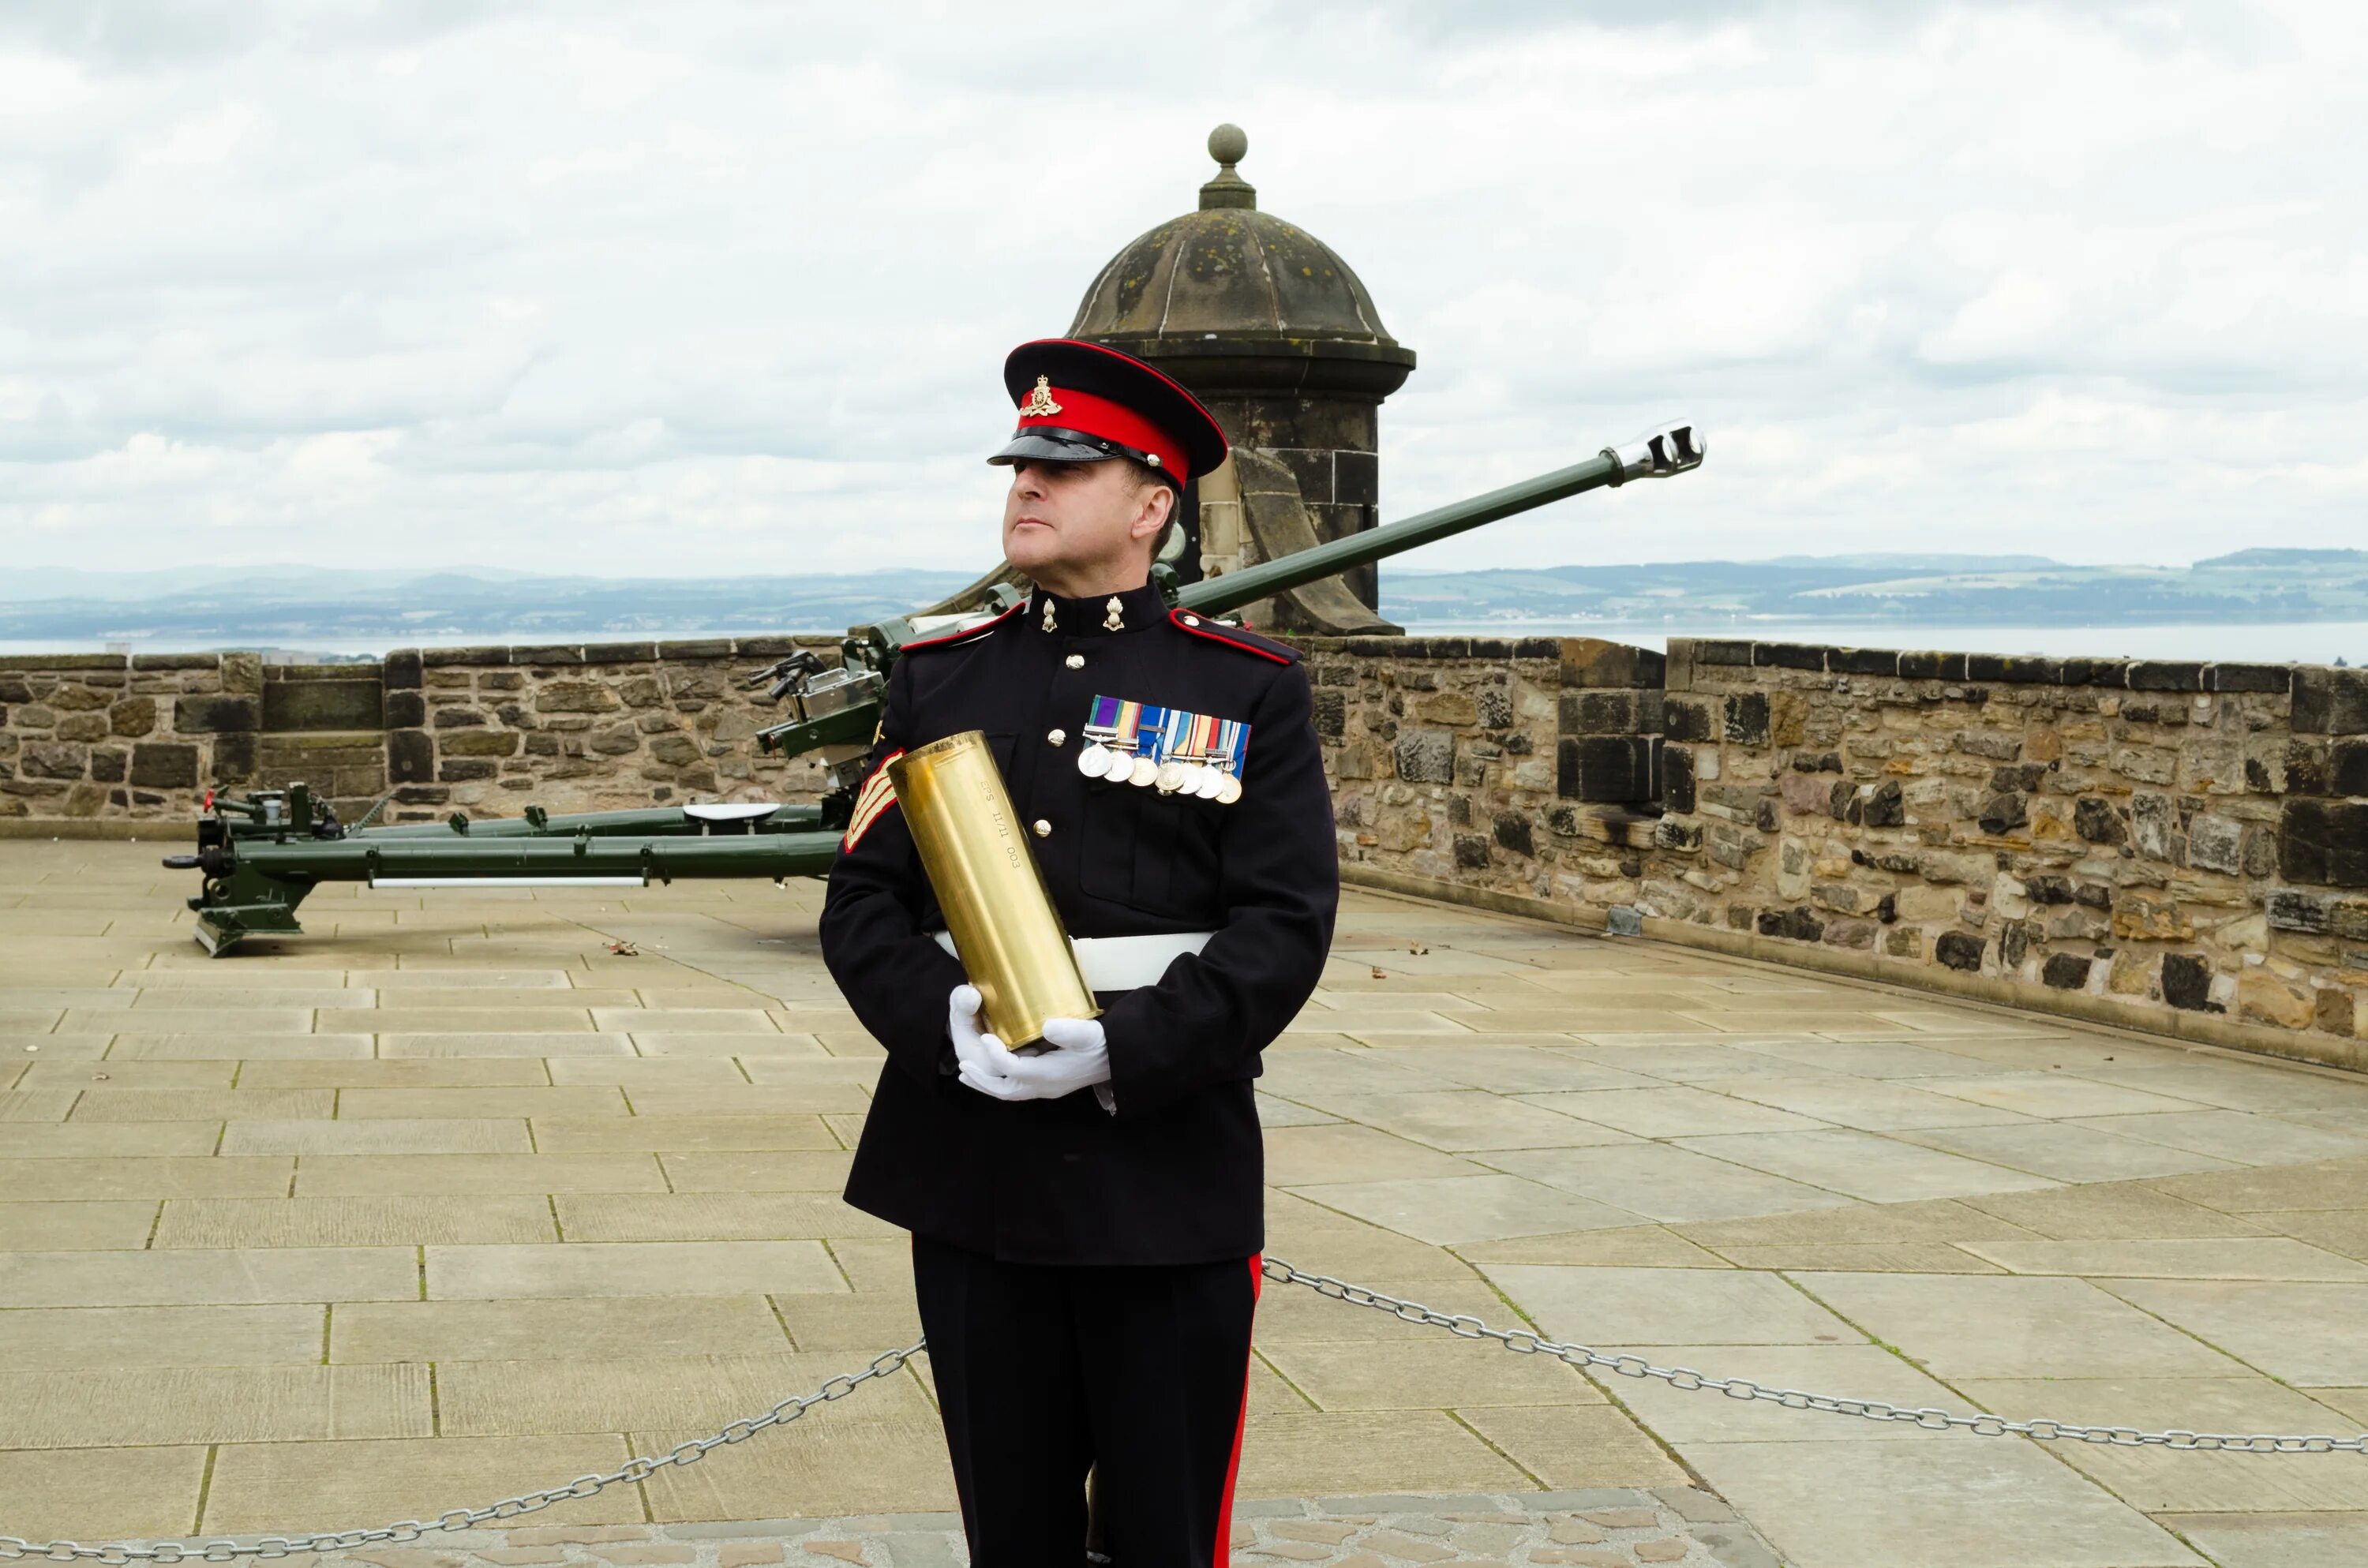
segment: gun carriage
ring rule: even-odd
[[[746,677],[791,707],[791,716],[755,737],[764,752],[817,757],[833,780],[818,803],[723,803],[563,814],[529,805],[520,817],[474,821],[459,812],[438,823],[347,826],[302,784],[214,801],[198,824],[197,852],[165,857],[165,868],[200,870],[204,881],[187,904],[197,915],[196,940],[219,958],[251,937],[302,934],[296,909],[322,881],[366,881],[376,887],[637,887],[680,879],[820,876],[828,873],[847,824],[894,660],[905,643],[999,615],[1023,596],[1017,586],[999,583],[961,615],[894,618],[849,631],[837,666],[803,651]],[[1687,472],[1702,464],[1705,447],[1691,424],[1672,424],[1584,461],[1404,520],[1186,585],[1164,564],[1154,572],[1168,605],[1216,619],[1293,588],[1590,490]]]

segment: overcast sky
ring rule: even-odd
[[[304,0],[9,0],[0,7],[0,566],[306,561],[692,574],[990,564],[1003,475],[981,463],[1010,426],[998,366],[1012,343],[1064,330],[1098,268],[1125,240],[1193,204],[1211,125],[1241,123],[1260,204],[1325,239],[1359,271],[1419,368],[1382,413],[1383,517],[1395,517],[1568,461],[1678,414],[1711,432],[1711,465],[1679,481],[1580,499],[1414,559],[1428,567],[1918,550],[2039,552],[2067,560],[2180,562],[2250,544],[2368,545],[2368,6],[2356,0],[2010,5],[1748,3],[976,6]]]

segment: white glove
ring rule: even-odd
[[[975,987],[964,983],[950,992],[948,1031],[963,1081],[968,1082],[973,1073],[986,1071],[988,1062],[985,1043],[995,1038],[981,1031],[982,995]]]
[[[1013,1053],[991,1034],[976,1036],[985,1061],[975,1067],[965,1061],[961,1073],[962,1081],[978,1092],[1007,1101],[1062,1097],[1085,1088],[1107,1084],[1111,1076],[1103,1027],[1096,1020],[1054,1018],[1044,1024],[1044,1050],[1025,1055]]]

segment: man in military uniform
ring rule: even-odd
[[[1288,646],[1166,604],[1147,580],[1156,548],[1200,476],[1224,460],[1224,432],[1191,394],[1142,360],[1084,342],[1025,344],[1005,367],[1019,428],[993,461],[1011,466],[1003,551],[1035,585],[1024,603],[989,622],[905,647],[893,670],[870,773],[830,881],[820,932],[830,971],[888,1056],[846,1188],[849,1203],[913,1232],[916,1291],[974,1568],[1063,1568],[1087,1561],[1084,1479],[1092,1467],[1107,1559],[1124,1568],[1225,1562],[1262,1243],[1262,1141],[1252,1092],[1262,1053],[1313,992],[1328,949],[1338,890],[1333,824],[1304,670]],[[1042,1050],[1017,1054],[987,1033],[882,767],[903,752],[967,729],[985,732],[1102,1016],[1047,1024]]]

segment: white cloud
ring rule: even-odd
[[[1385,514],[1400,515],[1555,464],[1679,413],[1712,431],[1713,463],[1682,482],[1574,502],[1461,540],[1436,565],[1942,547],[2177,562],[2243,542],[2359,543],[2368,377],[2368,174],[2339,150],[2367,136],[2368,11],[2341,0],[2024,6],[1665,0],[1653,4],[1313,6],[1154,5],[1049,49],[1042,30],[950,2],[829,11],[736,0],[321,7],[298,0],[29,0],[0,18],[0,539],[27,562],[274,561],[327,550],[351,564],[447,563],[679,573],[981,562],[993,551],[1000,355],[1022,337],[1060,330],[1107,256],[1193,200],[1211,123],[1245,123],[1261,199],[1349,257],[1422,367],[1383,412]]]

